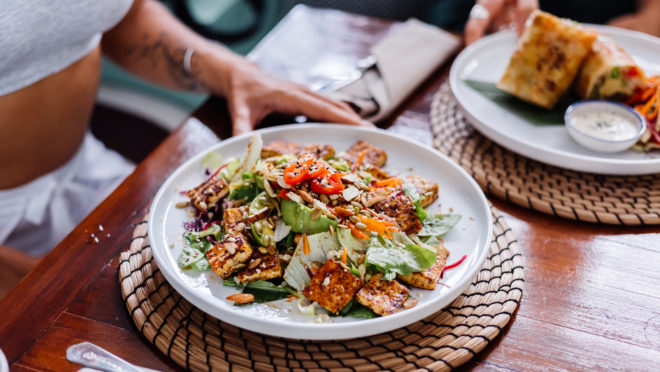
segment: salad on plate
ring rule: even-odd
[[[201,160],[209,175],[200,185],[184,192],[187,199],[176,206],[189,209],[191,219],[185,223],[184,245],[177,261],[180,269],[200,271],[212,270],[223,279],[223,285],[236,287],[236,293],[226,297],[238,306],[282,300],[297,301],[301,314],[320,317],[343,316],[370,318],[389,315],[415,306],[419,300],[411,295],[410,287],[433,291],[445,271],[460,264],[466,256],[447,266],[449,252],[442,239],[460,219],[461,215],[432,213],[430,206],[438,199],[438,185],[416,174],[393,174],[383,169],[387,160],[387,152],[360,139],[345,152],[337,153],[331,145],[315,144],[300,145],[277,140],[265,146],[258,132],[251,139],[243,157],[223,160],[220,154],[211,151]]]

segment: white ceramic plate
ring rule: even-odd
[[[488,203],[481,189],[463,169],[437,151],[383,131],[329,124],[283,125],[281,127],[259,130],[266,144],[277,139],[304,144],[311,143],[332,144],[338,152],[346,150],[358,139],[364,139],[386,150],[389,158],[386,170],[399,170],[403,176],[411,170],[438,183],[440,191],[439,200],[430,208],[447,212],[450,208],[464,217],[447,235],[444,243],[451,253],[447,262],[454,262],[466,253],[467,259],[460,266],[445,273],[444,283],[448,286],[438,285],[434,291],[414,290],[412,295],[419,299],[418,305],[390,316],[372,319],[332,318],[332,323],[314,323],[314,317],[301,315],[296,308],[296,301],[281,300],[273,303],[237,307],[225,298],[238,291],[234,288],[223,286],[220,277],[210,270],[202,274],[180,270],[176,261],[182,246],[183,221],[190,221],[185,209],[176,208],[175,203],[187,200],[179,192],[200,184],[205,178],[201,158],[210,151],[219,152],[223,157],[242,156],[251,135],[246,134],[222,142],[204,151],[178,168],[164,183],[157,194],[150,210],[148,227],[151,245],[156,262],[167,280],[183,297],[202,310],[228,323],[253,331],[274,336],[299,339],[330,340],[360,337],[388,331],[405,326],[440,310],[454,299],[468,286],[480,267],[488,252],[492,225]]]
[[[595,173],[628,175],[639,174],[647,174],[660,172],[660,152],[656,151],[647,154],[635,152],[631,150],[614,154],[597,153],[583,147],[570,138],[562,122],[558,122],[554,125],[533,125],[522,117],[499,106],[466,84],[465,79],[494,83],[500,80],[517,45],[517,37],[513,31],[504,31],[486,37],[463,50],[453,63],[450,73],[450,86],[460,106],[471,122],[480,132],[502,146],[530,158],[549,164],[564,168]],[[622,46],[649,75],[660,74],[660,39],[637,32],[604,26],[592,26],[609,36]]]

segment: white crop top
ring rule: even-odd
[[[129,10],[133,0],[0,0],[0,96],[19,90],[67,67],[91,52],[100,42],[101,34],[117,24]]]

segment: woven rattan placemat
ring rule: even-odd
[[[433,99],[431,119],[435,147],[458,163],[472,175],[484,191],[526,208],[569,219],[597,223],[619,225],[660,225],[660,174],[640,176],[613,176],[581,173],[544,164],[514,153],[492,142],[474,129],[461,112],[448,84],[443,84]]]
[[[131,318],[144,337],[180,366],[196,371],[217,370],[221,371],[232,370],[282,371],[298,369],[363,371],[386,370],[448,370],[464,363],[473,357],[498,335],[510,320],[522,297],[523,273],[522,258],[517,242],[502,216],[493,207],[494,230],[489,255],[471,286],[444,310],[401,329],[369,337],[334,342],[302,341],[271,337],[243,330],[212,317],[190,304],[167,283],[153,259],[147,235],[147,220],[136,225],[129,250],[122,252],[119,267],[119,279],[123,298]]]

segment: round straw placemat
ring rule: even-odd
[[[122,252],[119,267],[119,278],[122,295],[129,314],[137,328],[149,342],[182,367],[192,370],[287,371],[297,369],[308,369],[324,371],[427,370],[440,371],[453,369],[471,359],[499,334],[511,319],[522,297],[523,273],[522,259],[517,242],[502,216],[493,207],[492,214],[494,225],[493,236],[488,257],[470,287],[445,309],[404,328],[370,337],[337,341],[304,341],[266,336],[238,328],[215,318],[194,307],[169,285],[159,270],[153,258],[147,235],[147,218],[135,227],[129,250]]]
[[[564,218],[588,222],[617,225],[660,225],[660,174],[637,176],[611,176],[577,172],[548,165],[532,160],[501,147],[482,135],[472,127],[461,111],[448,83],[444,83],[434,97],[431,112],[431,124],[434,135],[434,147],[457,162],[472,175],[484,191],[523,207]]]

